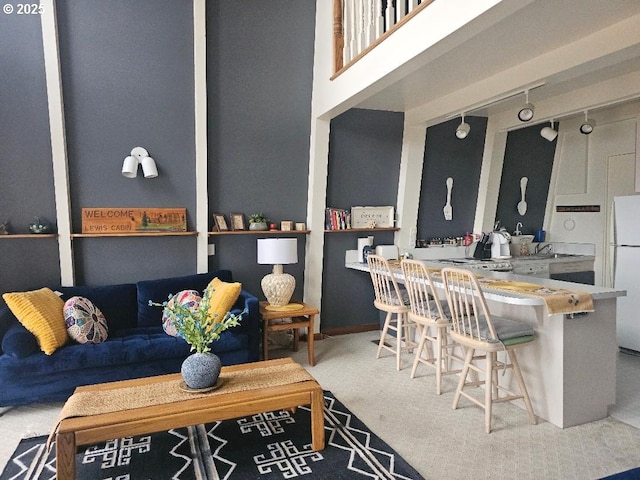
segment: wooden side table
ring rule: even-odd
[[[293,302],[302,307],[295,309],[291,308],[293,304],[280,310],[270,308],[269,302],[263,301],[259,302],[259,309],[263,324],[263,360],[268,360],[268,333],[272,332],[292,329],[294,333],[293,346],[293,351],[298,351],[299,335],[299,329],[307,327],[308,331],[307,337],[308,355],[308,361],[311,366],[315,366],[314,347],[314,321],[315,315],[319,314],[319,309],[300,302]],[[292,323],[271,324],[270,321],[285,318],[292,318]]]

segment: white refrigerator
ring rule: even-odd
[[[640,352],[640,195],[614,197],[613,209],[614,217],[614,288],[627,290],[627,296],[617,298],[617,340],[620,347]]]

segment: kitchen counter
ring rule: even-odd
[[[549,287],[578,290],[592,294],[595,312],[576,315],[548,314],[544,300],[512,292],[493,290],[484,290],[490,310],[495,315],[508,317],[531,324],[536,330],[537,340],[519,351],[519,359],[536,415],[561,428],[587,423],[607,417],[609,405],[615,404],[617,343],[616,338],[616,299],[627,294],[624,290],[593,286],[501,272],[481,271],[481,275],[507,280],[531,283]],[[356,262],[347,262],[344,267],[368,273],[368,265]],[[428,266],[443,268],[442,262],[424,261]],[[403,280],[401,272],[396,272],[395,276],[401,284]],[[443,285],[438,279],[433,279],[438,289]],[[510,372],[506,372],[507,382],[511,381]]]
[[[500,272],[487,270],[475,271],[478,274],[503,280],[509,280],[521,282],[526,282],[552,288],[573,289],[582,291],[591,294],[594,300],[610,299],[626,295],[624,290],[594,286],[593,285],[577,284],[562,281],[515,274],[508,272]],[[495,300],[504,303],[515,305],[544,306],[545,304],[542,299],[532,297],[516,293],[494,290],[485,290],[485,297],[489,300]],[[344,266],[349,269],[369,272],[367,264],[358,262],[347,262]],[[436,268],[443,268],[445,265],[437,260],[424,260],[425,265]],[[396,279],[403,283],[402,273],[397,272]],[[464,264],[454,265],[459,268],[465,268]],[[438,279],[434,279],[434,283],[440,286]],[[556,260],[563,261],[563,259],[553,259]]]

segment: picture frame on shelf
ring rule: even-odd
[[[214,213],[213,215],[215,232],[216,231],[220,232],[225,231],[229,231],[229,227],[227,223],[226,219],[223,214],[218,213]]]
[[[242,213],[230,213],[230,217],[231,229],[234,231],[242,231],[247,229],[245,221],[244,214]]]
[[[293,230],[294,222],[292,221],[281,221],[281,231],[289,231]]]
[[[300,231],[305,230],[306,230],[306,224],[303,222],[299,222],[295,223],[295,229]]]

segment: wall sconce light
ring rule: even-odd
[[[581,133],[587,135],[591,134],[595,126],[595,121],[591,119],[588,119],[588,112],[589,111],[585,110],[585,122],[581,125],[579,129]]]
[[[456,132],[456,137],[459,139],[463,139],[467,137],[470,131],[470,125],[464,121],[465,115],[463,114],[465,113],[461,114],[461,122],[459,126],[457,127]]]
[[[554,128],[554,123],[552,119],[551,122],[551,127],[547,126],[541,129],[540,134],[541,136],[550,142],[551,142],[556,139],[558,133]]]
[[[149,156],[148,151],[142,147],[136,147],[132,149],[131,154],[124,159],[122,170],[123,177],[134,178],[137,176],[138,165],[142,164],[143,173],[145,178],[154,178],[158,176],[158,172],[157,167],[153,158]]]
[[[526,103],[522,107],[518,113],[518,117],[521,121],[526,122],[531,120],[534,116],[534,105],[529,102],[529,90],[525,90],[525,98]]]
[[[269,238],[269,239],[257,239],[257,264],[273,264],[273,272],[267,275],[262,279],[261,284],[264,294],[271,307],[283,307],[288,305],[295,289],[295,278],[291,275],[283,272],[282,264],[294,264],[298,262],[297,249],[297,238]]]

